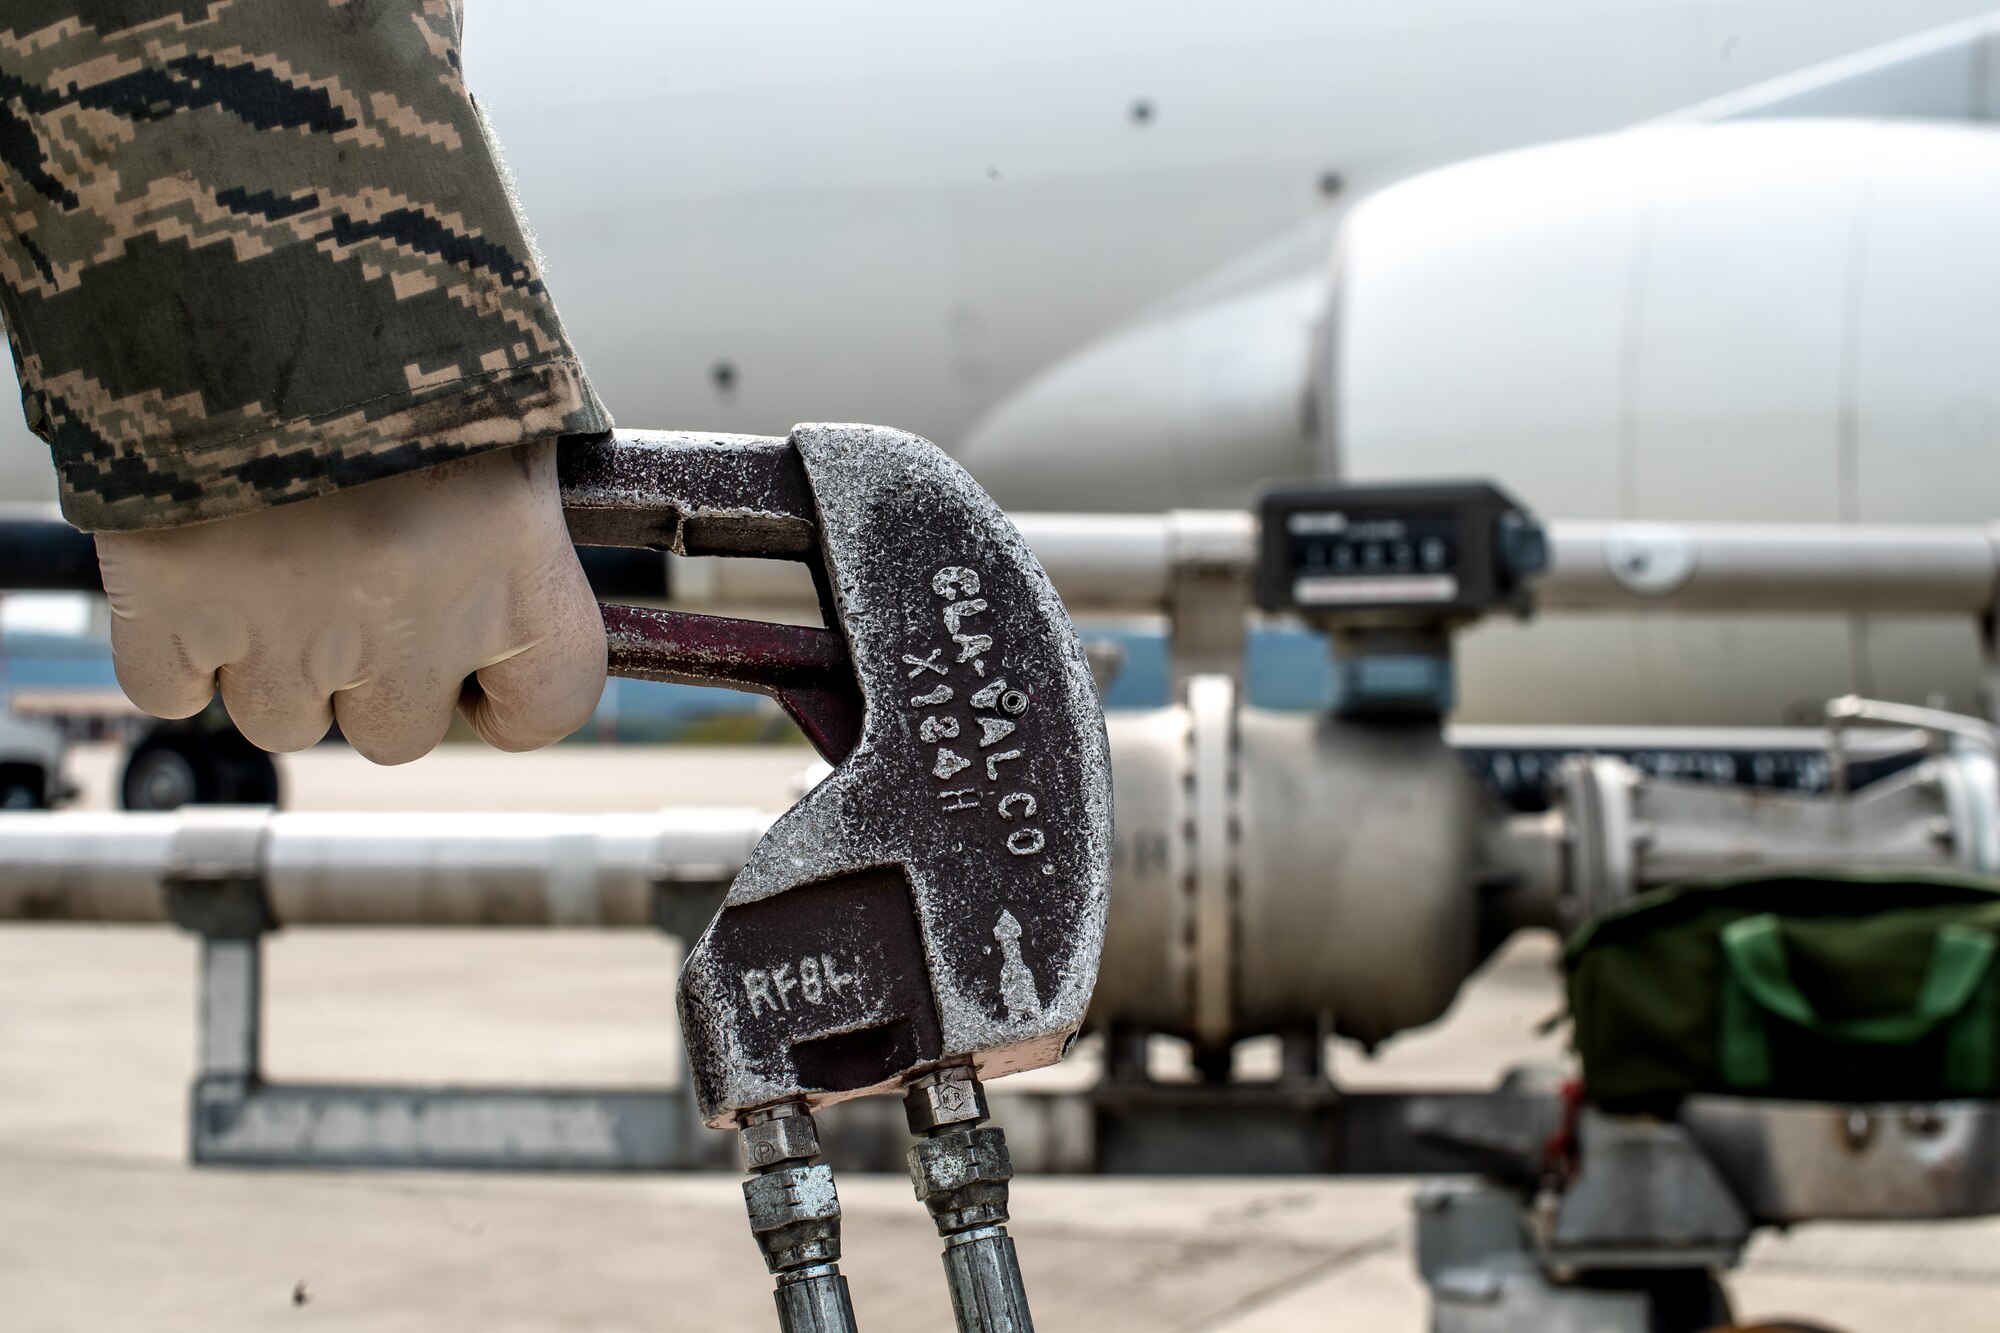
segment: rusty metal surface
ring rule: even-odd
[[[558,455],[564,513],[573,539],[583,545],[641,547],[687,555],[719,555],[794,560],[806,563],[823,589],[814,496],[801,459],[789,442],[761,437],[622,430],[608,435],[565,439]],[[831,631],[607,604],[603,609],[613,675],[757,691],[775,698],[828,761],[839,762],[861,735],[861,700],[843,642]]]
[[[922,1069],[966,1061],[990,1076],[1054,1062],[1080,1025],[1097,972],[1109,879],[1110,789],[1108,746],[1089,666],[1054,588],[1010,522],[964,472],[925,440],[868,426],[802,426],[788,439],[632,432],[564,441],[560,477],[572,537],[582,543],[803,561],[813,573],[830,631],[607,606],[614,673],[755,690],[774,696],[837,768],[765,836],[682,972],[682,1018],[704,1117],[720,1127],[740,1112],[800,1097],[813,1106],[893,1088]]]
[[[990,1076],[1054,1062],[1082,1021],[1101,950],[1109,871],[1109,761],[1101,714],[1081,647],[1053,588],[1011,524],[964,472],[926,441],[877,427],[809,426],[793,432],[819,517],[820,555],[866,711],[860,741],[827,779],[778,820],[736,880],[723,910],[690,955],[681,980],[682,1021],[704,1118],[720,1127],[745,1110],[796,1097],[816,1106],[897,1087],[912,1072],[964,1061]]]
[[[621,677],[754,690],[774,698],[826,760],[836,764],[851,751],[861,735],[863,704],[841,636],[828,630],[671,611],[608,605],[602,607],[609,644],[609,672]]]
[[[654,546],[678,553],[792,557],[808,563],[830,631],[615,606],[603,609],[616,674],[758,690],[776,697],[836,768],[766,832],[683,965],[678,991],[682,1036],[701,1118],[719,1129],[738,1123],[754,1174],[744,1187],[752,1225],[776,1280],[781,1327],[801,1333],[850,1333],[855,1324],[839,1260],[839,1205],[828,1166],[777,1159],[767,1116],[810,1122],[815,1107],[898,1087],[944,1069],[976,1091],[974,1079],[1054,1063],[1084,1021],[1101,954],[1110,875],[1110,757],[1098,696],[1081,645],[1052,585],[1011,524],[965,473],[925,440],[868,426],[800,426],[787,443],[646,436],[570,442],[563,459],[564,502],[577,540]],[[1032,1330],[1006,1221],[1007,1154],[999,1131],[940,1124],[912,1158],[918,1189],[940,1226],[960,1330]],[[817,1134],[801,1135],[796,1151],[817,1155]]]
[[[732,555],[803,559],[815,553],[813,496],[797,454],[786,441],[764,437],[676,432],[618,431],[608,436],[565,438],[559,451],[559,480],[571,536],[579,545],[638,546],[687,555]]]

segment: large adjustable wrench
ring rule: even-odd
[[[1110,766],[1101,712],[1082,649],[1050,582],[1009,521],[965,472],[925,440],[872,426],[801,425],[785,440],[632,432],[563,444],[560,479],[572,536],[581,544],[643,546],[681,554],[785,558],[806,562],[819,589],[827,629],[606,606],[614,674],[749,688],[773,695],[834,767],[760,842],[682,969],[679,1009],[699,1106],[709,1125],[740,1130],[752,1223],[774,1274],[785,1328],[852,1328],[838,1257],[838,1207],[811,1114],[850,1097],[900,1090],[918,1143],[910,1155],[917,1188],[947,1241],[946,1266],[961,1329],[1031,1328],[1004,1222],[1008,1165],[1003,1137],[987,1126],[979,1079],[1054,1063],[1074,1040],[1096,979],[1110,871]]]

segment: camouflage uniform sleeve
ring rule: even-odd
[[[568,342],[481,118],[461,79],[459,0],[6,0],[0,11],[0,297],[31,429],[51,446],[67,518],[86,531],[164,527],[222,518],[553,434],[599,431],[611,424]]]

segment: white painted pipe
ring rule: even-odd
[[[1549,524],[1551,566],[1535,585],[1537,604],[1547,610],[1642,610],[1650,608],[1708,612],[1863,612],[1881,614],[1981,614],[1991,609],[2000,590],[2000,557],[1993,529],[1967,526],[1688,524],[1563,522]]]
[[[1548,611],[1637,610],[1788,613],[1983,614],[2000,594],[2000,530],[1974,526],[1809,525],[1698,523],[1680,524],[1558,521],[1547,524],[1552,563],[1535,581],[1537,604]],[[1197,567],[1251,578],[1256,560],[1256,516],[1242,511],[1179,511],[1160,515],[1017,514],[1013,518],[1073,613],[1138,614],[1165,611],[1176,571]],[[802,567],[771,561],[674,561],[675,600],[694,605],[800,609],[812,606],[812,588]]]
[[[650,814],[565,815],[504,813],[394,814],[276,813],[266,817],[260,860],[270,907],[281,925],[574,926],[642,927],[654,924],[653,886],[665,882],[721,883],[731,879],[775,816],[749,808],[669,809]],[[7,813],[0,823],[0,918],[162,923],[169,919],[162,885],[175,840],[187,822],[180,814]]]

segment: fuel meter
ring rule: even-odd
[[[1326,633],[1333,664],[1333,712],[1344,718],[1436,717],[1448,712],[1455,698],[1451,637],[1454,630],[1496,610],[1526,616],[1532,609],[1531,577],[1548,564],[1544,531],[1508,493],[1488,482],[1437,482],[1280,488],[1262,498],[1257,592],[1264,610],[1298,614]]]
[[[1267,611],[1292,611],[1312,619],[1354,623],[1457,623],[1500,609],[1525,614],[1532,606],[1529,578],[1548,563],[1543,531],[1508,494],[1487,481],[1281,488],[1266,494],[1262,501],[1257,601]]]

